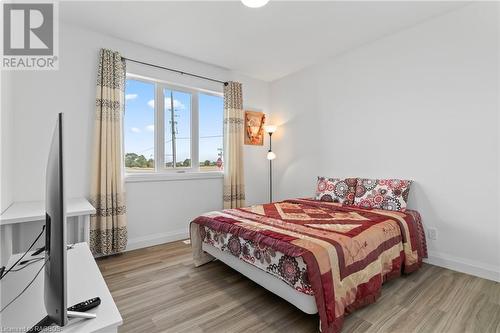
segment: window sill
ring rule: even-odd
[[[214,179],[222,179],[224,176],[223,172],[217,171],[212,171],[208,172],[180,172],[176,173],[174,172],[152,173],[125,174],[125,183],[142,182],[149,182],[172,181],[191,180]]]

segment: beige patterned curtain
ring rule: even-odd
[[[224,88],[224,195],[223,193],[224,208],[237,208],[245,206],[245,196],[244,177],[243,156],[244,122],[244,116],[242,94],[242,87],[241,83],[235,82],[229,82]]]
[[[126,210],[124,192],[122,142],[122,120],[124,109],[125,65],[119,53],[101,48],[99,59],[99,65],[97,77],[96,107],[90,199],[96,210],[96,214],[91,217],[90,230],[90,248],[94,254],[106,255],[123,251],[126,247],[127,241]]]

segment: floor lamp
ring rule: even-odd
[[[269,161],[269,202],[271,203],[273,199],[272,198],[272,161],[276,158],[276,154],[272,151],[272,134],[276,131],[277,127],[273,125],[267,125],[266,127],[265,125],[265,130],[269,135],[269,149],[267,154],[267,158]]]

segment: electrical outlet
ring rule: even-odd
[[[427,234],[428,234],[428,238],[431,240],[437,240],[438,235],[437,234],[437,229],[433,228],[429,228]]]

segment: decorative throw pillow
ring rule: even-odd
[[[406,209],[410,188],[412,181],[408,180],[390,179],[362,179],[358,178],[357,183],[354,202],[354,205],[362,208],[370,208],[398,211],[405,211]]]
[[[316,194],[316,200],[335,202],[341,203],[347,205],[352,205],[353,203],[357,180],[356,178],[347,178],[343,179],[335,178],[318,177],[317,183]]]

